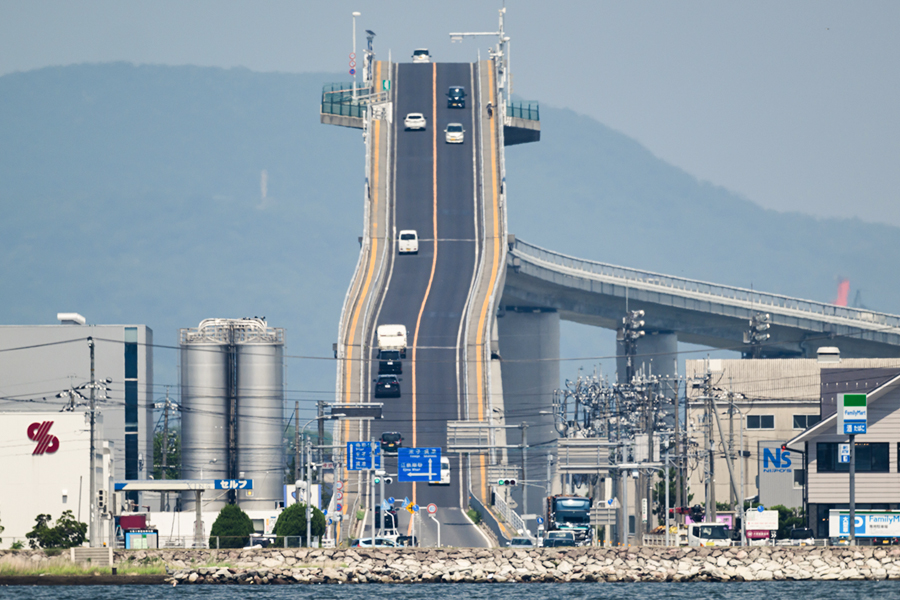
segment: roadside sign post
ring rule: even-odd
[[[849,542],[851,546],[856,546],[855,523],[855,438],[857,434],[867,434],[867,394],[840,394],[838,398],[837,417],[837,434],[849,436],[849,458]]]
[[[434,516],[437,511],[437,507],[433,502],[427,506],[427,512],[429,517],[435,522],[437,529],[437,547],[441,547],[440,528],[440,524],[438,520]]]

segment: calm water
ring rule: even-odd
[[[700,583],[574,583],[552,584],[417,584],[409,585],[379,584],[343,585],[221,586],[217,585],[141,586],[118,586],[0,587],[0,598],[22,600],[86,600],[225,599],[293,600],[297,599],[326,600],[370,600],[374,598],[388,598],[392,600],[426,599],[431,600],[474,600],[500,598],[514,598],[518,600],[638,600],[647,599],[708,600],[885,600],[900,597],[900,581],[862,582],[808,582]]]

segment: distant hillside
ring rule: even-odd
[[[260,74],[248,70],[103,64],[44,69],[0,77],[0,230],[4,251],[0,259],[0,323],[52,323],[57,311],[79,311],[93,322],[139,322],[154,328],[157,344],[176,345],[177,330],[213,316],[266,316],[272,326],[286,327],[289,356],[330,356],[342,303],[357,257],[362,218],[363,148],[359,132],[318,124],[318,103],[322,82],[342,80],[335,74]],[[896,228],[767,211],[723,189],[704,184],[658,159],[632,140],[572,111],[542,107],[542,142],[508,149],[511,230],[523,239],[582,257],[825,301],[833,299],[837,276],[847,276],[873,308],[900,313],[895,284],[885,278],[900,258]],[[334,383],[334,364],[292,357],[288,361],[288,400],[328,399]],[[176,352],[159,347],[155,352],[157,384],[176,382]],[[267,172],[267,195],[262,199],[261,176]]]

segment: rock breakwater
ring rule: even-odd
[[[900,579],[900,548],[749,547],[745,548],[582,548],[534,550],[433,548],[388,550],[370,549],[271,549],[220,551],[177,551],[166,557],[152,551],[133,553],[116,552],[116,561],[161,558],[173,568],[169,581],[179,584],[315,584],[463,582],[482,583],[524,582],[649,582],[816,580],[871,580]],[[189,567],[187,561],[217,566]]]

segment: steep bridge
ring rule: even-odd
[[[470,546],[489,544],[462,514],[471,496],[486,502],[491,496],[491,464],[518,465],[523,453],[515,449],[527,434],[529,467],[517,477],[531,485],[517,487],[510,503],[521,513],[539,513],[549,470],[549,446],[556,438],[550,408],[553,390],[559,385],[559,319],[612,329],[618,328],[626,309],[644,309],[647,335],[638,343],[639,360],[654,361],[654,373],[670,373],[679,341],[740,350],[749,319],[760,312],[770,314],[771,338],[761,349],[763,356],[811,356],[819,346],[839,346],[844,356],[900,357],[900,317],[802,300],[578,259],[528,244],[507,232],[504,146],[540,139],[537,105],[510,103],[506,87],[507,68],[497,52],[491,59],[474,63],[400,64],[370,60],[366,84],[354,90],[352,84],[332,84],[323,89],[321,122],[364,130],[366,147],[364,215],[360,257],[343,306],[337,346],[337,402],[373,402],[373,383],[378,371],[375,331],[379,324],[404,324],[409,331],[409,348],[403,366],[400,398],[384,398],[384,419],[372,422],[344,421],[335,431],[335,442],[378,439],[383,431],[400,432],[405,446],[447,448],[449,422],[489,423],[492,452],[451,453],[451,485],[442,487],[393,482],[387,495],[438,505],[443,544]],[[356,508],[371,506],[368,474],[345,476],[344,523],[353,524]],[[397,255],[398,231],[416,229],[420,247],[417,255]],[[464,86],[467,91],[465,108],[449,108],[445,94],[450,86]],[[445,144],[444,130],[448,123],[461,123],[466,135],[463,144]],[[406,131],[403,118],[412,111],[426,115],[425,131]],[[437,529],[421,518],[423,539],[433,544]],[[396,459],[388,456],[384,468],[396,475]]]

